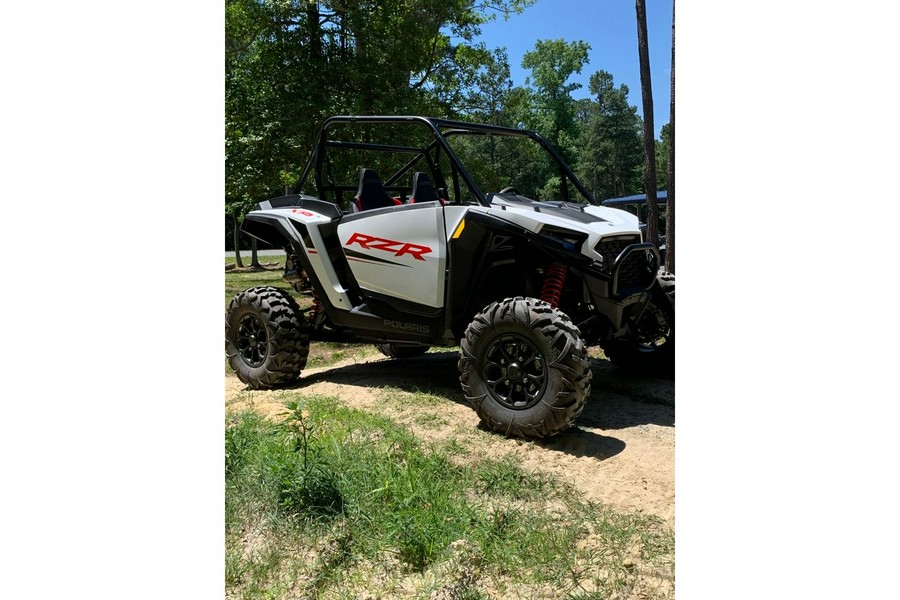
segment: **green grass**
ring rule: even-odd
[[[284,255],[269,256],[269,255],[264,256],[260,255],[259,260],[260,264],[268,266],[271,263],[278,263],[282,268],[286,258]],[[251,255],[250,251],[243,251],[242,249],[241,254],[242,261],[245,267],[249,266],[251,263]],[[233,251],[230,251],[225,257],[225,264],[235,264],[236,260]]]
[[[373,356],[382,356],[374,345],[370,344],[352,344],[332,342],[313,342],[310,348],[310,355],[307,362],[307,368],[317,368],[330,366],[348,358],[361,359]]]
[[[234,295],[248,288],[258,286],[272,286],[290,290],[290,285],[282,280],[284,261],[284,257],[261,257],[261,264],[278,261],[278,266],[266,266],[261,270],[225,271],[225,306],[226,308]],[[226,257],[226,264],[235,264],[232,256],[230,260]],[[247,259],[245,266],[250,263]]]
[[[401,408],[410,407],[439,407],[444,406],[447,401],[447,397],[440,395],[431,393],[417,388],[417,392],[409,392],[393,386],[384,386],[381,390],[379,396],[382,401]]]
[[[578,499],[575,493],[552,478],[525,471],[515,458],[482,459],[467,463],[453,460],[455,445],[427,445],[389,418],[345,407],[335,398],[288,394],[288,418],[275,424],[252,412],[228,415],[226,431],[226,591],[230,598],[316,597],[353,598],[364,592],[389,597],[415,589],[415,597],[425,598],[437,589],[455,598],[486,598],[488,588],[516,595],[544,590],[559,594],[629,595],[632,590],[660,585],[672,587],[674,540],[670,529],[659,519],[637,515],[623,515]],[[384,394],[403,394],[389,388]]]

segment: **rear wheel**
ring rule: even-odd
[[[288,383],[296,379],[306,364],[309,350],[309,341],[303,318],[295,301],[289,294],[276,288],[267,286],[250,288],[236,295],[230,303],[226,318],[226,353],[232,368],[239,379],[253,389],[265,389]]]
[[[590,390],[591,373],[587,354],[578,329],[564,313],[537,299],[517,297],[490,304],[470,323],[460,344],[460,382],[468,400],[486,426],[502,434],[530,439],[550,437],[569,427],[582,411]]]

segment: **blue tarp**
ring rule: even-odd
[[[646,202],[646,194],[637,194],[637,195],[615,198],[604,199],[601,204],[608,206],[614,206],[624,204],[632,204],[640,202]],[[656,194],[658,202],[666,201],[667,197],[667,190],[657,190]]]

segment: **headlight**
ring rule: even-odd
[[[560,244],[567,250],[575,252],[579,252],[582,245],[587,238],[587,234],[582,233],[546,225],[540,229],[539,235],[550,239]]]

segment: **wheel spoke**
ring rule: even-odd
[[[527,409],[538,402],[546,389],[546,365],[542,355],[535,345],[523,335],[510,333],[499,335],[488,347],[483,356],[482,377],[492,396],[506,407],[518,410]]]
[[[503,380],[499,380],[492,383],[489,382],[488,385],[492,393],[500,399],[505,401],[509,394],[505,394],[498,389],[502,381]]]
[[[268,339],[265,326],[257,314],[246,314],[241,318],[237,328],[236,344],[239,354],[246,364],[252,368],[261,366],[265,360],[268,346]]]
[[[500,351],[507,363],[512,362],[515,360],[512,354],[507,350],[507,344],[502,343],[498,345],[499,352]]]

